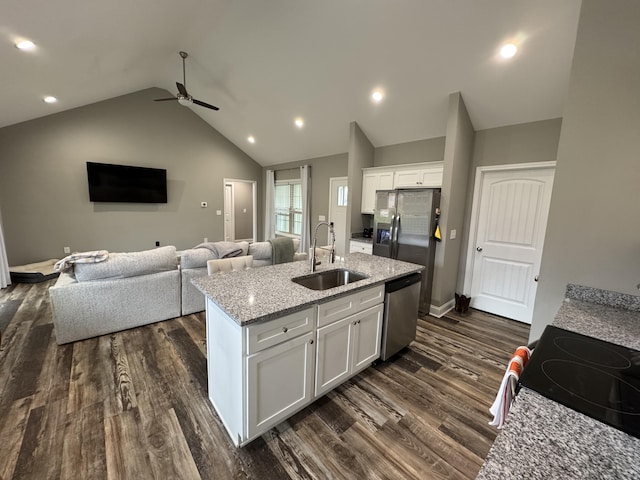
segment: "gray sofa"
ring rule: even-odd
[[[111,253],[105,262],[88,264],[76,264],[72,270],[61,273],[55,285],[49,289],[57,344],[62,344],[144,325],[181,316],[180,275],[175,247],[168,246],[142,252],[126,253]]]
[[[205,248],[195,248],[183,251],[179,255],[173,245],[146,251],[129,253],[111,253],[105,261],[97,263],[76,263],[72,269],[61,273],[56,284],[49,289],[57,344],[62,344],[128,329],[205,310],[204,295],[192,285],[191,279],[207,275],[207,260],[218,258],[215,253]],[[272,264],[271,242],[237,242],[241,250],[240,255],[254,255],[253,268]],[[295,253],[294,260],[306,260],[306,254]],[[298,248],[300,240],[294,240],[294,248]]]
[[[207,261],[216,258],[209,250],[200,248],[195,248],[181,252],[181,258],[182,302],[182,315],[186,315],[205,310],[205,300],[203,294],[191,283],[191,279],[207,275]],[[270,241],[256,242],[250,244],[246,242],[237,242],[242,250],[242,255],[253,255],[253,268],[261,267],[272,264],[272,249]],[[296,253],[293,260],[296,261],[307,259],[307,255],[303,253]],[[300,243],[299,239],[293,239],[294,248],[297,252]]]

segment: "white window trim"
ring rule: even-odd
[[[291,179],[289,180],[276,180],[274,185],[288,185],[297,184],[302,185],[302,179]],[[276,236],[294,238],[299,240],[302,236],[298,234],[294,234],[287,232],[280,231],[276,229],[275,234]],[[275,197],[274,200],[274,217],[276,212],[275,203]],[[277,225],[275,218],[274,219],[274,225]],[[303,214],[304,216],[304,211]]]

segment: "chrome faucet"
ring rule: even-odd
[[[316,256],[317,236],[318,228],[322,225],[327,225],[329,228],[329,232],[331,235],[331,247],[329,259],[330,263],[335,263],[335,237],[334,226],[333,222],[328,223],[326,222],[321,222],[316,225],[314,233],[312,250],[311,254],[310,265],[310,272],[316,272],[316,266],[322,262],[316,262]]]

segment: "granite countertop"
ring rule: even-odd
[[[320,303],[366,288],[416,272],[423,270],[424,266],[361,253],[351,253],[342,261],[331,264],[324,264],[317,266],[317,271],[345,268],[366,274],[368,278],[353,283],[323,291],[315,291],[294,283],[290,279],[309,274],[309,262],[301,261],[263,267],[242,271],[216,274],[193,279],[192,283],[240,325],[245,325],[268,320],[303,309],[313,304]]]
[[[632,436],[553,401],[528,388],[522,388],[507,417],[507,422],[494,443],[477,478],[487,480],[524,479],[632,479],[640,479],[640,439]],[[567,297],[561,306],[552,325],[603,340],[640,350],[640,302],[638,297],[571,285],[567,289]]]

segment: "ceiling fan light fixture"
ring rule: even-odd
[[[185,97],[178,97],[178,103],[183,106],[187,106],[191,104],[192,103],[189,98]]]

